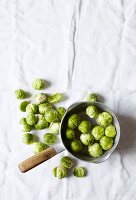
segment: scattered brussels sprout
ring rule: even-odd
[[[35,116],[35,115],[31,113],[26,116],[26,120],[27,124],[31,125],[32,126],[36,124],[37,120],[37,116]]]
[[[56,93],[54,94],[50,94],[52,95],[48,96],[48,102],[53,104],[56,103],[60,102],[62,100],[63,96],[61,93]]]
[[[38,93],[40,94],[36,94],[34,98],[35,104],[39,105],[40,104],[45,103],[47,98],[46,99],[46,95],[43,93]]]
[[[44,115],[39,114],[38,116],[38,120],[36,124],[35,123],[35,127],[37,130],[41,130],[46,128],[50,125],[49,124],[46,120],[44,116]]]
[[[43,103],[39,105],[39,113],[41,114],[45,114],[45,113],[48,109],[52,109],[52,105],[51,105],[48,103]]]
[[[53,169],[52,171],[54,176],[60,179],[61,179],[67,176],[67,169],[63,166],[59,166],[54,168]]]
[[[48,109],[45,114],[45,118],[49,123],[54,122],[58,119],[57,118],[58,114],[56,110],[52,109]]]
[[[104,128],[100,126],[95,126],[92,130],[92,134],[96,140],[100,140],[104,135]]]
[[[58,118],[61,120],[63,117],[66,111],[67,110],[63,107],[59,107],[56,109],[58,113]]]
[[[63,157],[62,157],[60,162],[62,166],[64,166],[66,168],[71,168],[73,165],[72,159],[70,157],[66,156],[65,156]]]
[[[52,132],[50,133],[57,134],[59,133],[60,123],[61,122],[52,122],[49,127],[49,130]]]
[[[109,137],[114,138],[116,136],[116,132],[115,125],[114,127],[111,123],[111,125],[107,126],[105,130],[105,135]]]
[[[29,103],[29,101],[22,101],[19,106],[20,111],[25,112],[26,111],[26,107]]]
[[[75,131],[72,129],[67,129],[66,132],[66,138],[70,140],[74,140],[75,138]]]
[[[96,106],[92,105],[90,106],[88,106],[86,110],[86,114],[91,118],[97,118],[98,116],[98,110]]]
[[[89,155],[91,155],[91,156],[96,158],[101,156],[102,152],[103,152],[101,147],[98,143],[94,143],[94,144],[89,146],[88,149]]]
[[[90,94],[89,93],[86,97],[86,100],[90,102],[98,102],[98,96],[94,93]]]
[[[75,129],[80,123],[80,117],[76,114],[74,114],[70,116],[68,120],[68,127],[72,129]]]
[[[22,131],[25,132],[30,132],[32,130],[32,126],[30,126],[30,125],[26,123],[27,124],[23,124],[23,128]]]
[[[37,114],[38,112],[38,106],[35,104],[31,103],[26,106],[26,111],[28,114],[32,113],[33,114]]]
[[[29,144],[33,143],[33,138],[34,140],[33,134],[27,133],[23,134],[22,135],[22,142],[26,143],[24,144]]]
[[[42,79],[35,79],[32,83],[32,87],[37,90],[41,90],[45,88],[45,81]]]
[[[24,90],[20,89],[16,90],[15,91],[15,96],[17,99],[21,99],[25,98],[26,95]]]
[[[78,152],[82,150],[82,143],[78,140],[76,139],[72,141],[71,144],[71,150],[74,152]]]
[[[54,136],[52,133],[48,133],[44,134],[44,140],[45,144],[50,145],[55,144],[57,138],[55,134]]]
[[[97,122],[98,124],[104,127],[106,127],[110,124],[112,123],[112,116],[107,112],[102,112],[102,113],[98,115]]]
[[[80,137],[80,139],[83,144],[88,146],[89,145],[93,144],[94,140],[94,138],[92,134],[81,134]]]
[[[34,154],[38,153],[46,149],[47,147],[47,145],[43,143],[39,142],[35,142],[32,144],[33,152]]]
[[[25,125],[23,124],[27,124],[26,119],[25,117],[24,117],[20,119],[20,124]]]
[[[84,177],[86,174],[86,169],[83,167],[75,167],[74,170],[73,174],[75,175],[73,176],[80,177]]]
[[[91,128],[91,122],[89,121],[82,121],[78,127],[78,130],[84,134],[88,134],[90,132]]]
[[[113,145],[113,139],[109,137],[105,136],[103,137],[102,137],[100,141],[100,146],[101,144],[102,149],[107,150],[109,150]]]

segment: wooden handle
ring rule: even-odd
[[[57,154],[54,148],[53,147],[49,147],[49,148],[39,153],[38,153],[31,157],[25,160],[18,165],[19,168],[22,173],[26,172],[31,169],[35,167],[45,161],[49,159]]]

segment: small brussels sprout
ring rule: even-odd
[[[27,133],[26,133],[22,135],[22,142],[26,144],[30,144],[33,143],[33,138],[34,140],[33,134]]]
[[[72,141],[71,144],[71,150],[74,152],[78,152],[82,150],[82,143],[78,140],[76,139]]]
[[[91,128],[91,122],[89,121],[82,121],[78,127],[78,130],[84,134],[88,134],[90,132]]]
[[[41,90],[45,88],[45,81],[42,79],[35,79],[32,83],[32,87],[37,90]]]
[[[66,132],[66,138],[70,140],[74,140],[75,138],[75,131],[72,129],[67,129]]]
[[[102,152],[102,148],[101,147],[98,143],[94,143],[94,144],[89,146],[88,149],[89,155],[91,155],[91,156],[96,158],[101,156]]]
[[[29,103],[29,101],[22,101],[19,106],[20,111],[25,112],[26,112],[26,107]]]
[[[113,145],[113,139],[109,137],[105,136],[103,137],[102,137],[100,141],[100,146],[101,144],[102,149],[107,150],[109,150]]]
[[[94,93],[90,94],[89,93],[86,97],[86,100],[90,102],[98,102],[98,96]]]
[[[38,116],[38,120],[36,124],[35,123],[35,127],[37,130],[41,130],[46,128],[50,125],[49,124],[46,120],[44,116],[44,115],[39,114]]]
[[[32,130],[32,126],[30,126],[30,125],[26,123],[27,124],[23,124],[23,128],[22,131],[25,132],[30,132]]]
[[[57,138],[55,134],[54,136],[52,133],[48,133],[44,134],[44,140],[45,144],[50,145],[55,144]]]
[[[37,120],[37,116],[35,116],[35,115],[31,113],[26,116],[26,120],[27,124],[31,125],[32,126],[36,124]]]
[[[92,130],[92,134],[96,140],[100,140],[104,135],[104,128],[100,126],[95,126]]]
[[[86,110],[86,114],[91,118],[97,118],[98,116],[98,110],[96,106],[92,105],[90,106],[88,106]]]
[[[26,95],[24,90],[20,89],[16,90],[15,91],[15,96],[17,99],[21,99],[25,98]]]
[[[67,110],[63,107],[59,107],[56,109],[58,113],[58,118],[61,120],[63,117],[66,111]]]
[[[61,122],[52,122],[49,127],[49,130],[52,132],[50,133],[57,134],[59,133],[60,123]]]
[[[48,103],[43,103],[39,105],[39,113],[41,114],[45,114],[45,113],[48,109],[52,109],[52,105],[51,105]]]
[[[112,123],[112,116],[107,112],[102,112],[102,113],[98,115],[97,122],[98,124],[104,127],[106,127],[110,124]]]
[[[48,109],[45,114],[45,118],[49,123],[54,122],[58,119],[57,118],[58,114],[56,110],[52,109]]]
[[[38,112],[38,106],[35,104],[31,103],[26,106],[26,111],[28,114],[32,113],[33,114],[37,114]]]
[[[54,168],[53,168],[52,172],[54,176],[60,179],[61,179],[67,176],[67,169],[63,166],[59,166]]]
[[[39,105],[40,104],[45,103],[47,98],[46,99],[46,95],[43,93],[38,93],[40,94],[36,94],[34,98],[35,104]]]
[[[66,168],[71,168],[73,165],[72,159],[70,157],[66,156],[65,156],[63,157],[62,157],[60,162],[62,166],[64,166]]]
[[[46,149],[47,147],[47,145],[43,143],[39,142],[35,142],[32,144],[33,152],[34,154],[38,153]]]
[[[27,124],[26,119],[25,117],[24,117],[20,119],[20,124],[25,125],[23,124]]]
[[[74,114],[70,116],[68,120],[68,127],[72,129],[75,129],[80,123],[80,117],[76,114]]]
[[[116,132],[115,125],[114,127],[111,123],[111,125],[107,126],[105,130],[105,135],[109,137],[114,138],[116,136]]]
[[[86,174],[86,169],[83,167],[75,167],[74,170],[73,174],[75,175],[73,176],[80,177],[84,177]]]
[[[80,139],[83,144],[88,146],[89,145],[93,144],[94,140],[94,138],[92,134],[81,134],[80,137]]]
[[[63,96],[61,93],[54,93],[56,94],[51,94],[48,98],[48,102],[53,104],[56,103],[60,102],[62,100]]]

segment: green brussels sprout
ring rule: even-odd
[[[98,143],[94,143],[94,144],[89,146],[88,149],[89,155],[90,155],[95,158],[100,157],[102,153],[103,152],[101,147]]]
[[[50,145],[55,144],[57,138],[55,134],[54,136],[52,133],[48,133],[44,134],[44,140],[45,144]]]
[[[58,118],[61,120],[63,117],[66,111],[67,110],[63,107],[59,107],[56,109],[58,113]]]
[[[26,107],[29,103],[29,101],[22,101],[19,106],[20,111],[25,112],[26,112]]]
[[[52,109],[48,109],[45,114],[45,118],[49,123],[54,122],[58,119],[57,118],[58,114],[56,110]]]
[[[105,135],[109,137],[114,138],[116,136],[116,132],[115,125],[114,127],[111,123],[111,125],[107,126],[105,130]]]
[[[17,99],[21,99],[25,98],[26,95],[24,90],[20,89],[16,90],[15,91],[15,96]]]
[[[34,138],[33,135],[34,134],[26,133],[22,135],[22,142],[26,144],[30,144],[33,143]]]
[[[82,150],[82,143],[78,140],[76,139],[72,141],[71,144],[71,150],[74,152],[78,152]]]
[[[78,130],[84,134],[88,134],[90,132],[91,128],[91,122],[89,121],[83,121],[79,124],[78,129]]]
[[[89,105],[86,109],[86,114],[91,118],[97,118],[98,116],[98,110],[96,106],[92,105],[90,107]]]
[[[36,124],[37,120],[37,116],[35,116],[35,115],[31,113],[26,116],[26,120],[27,124],[31,125],[32,126]]]
[[[86,100],[90,102],[98,102],[98,96],[94,93],[90,94],[89,93],[86,97]]]
[[[20,119],[20,124],[25,125],[23,124],[27,124],[26,119],[25,117],[24,117]]]
[[[41,130],[46,128],[50,125],[49,124],[46,120],[44,116],[44,115],[39,114],[38,116],[38,120],[36,124],[35,123],[35,127],[37,130]]]
[[[35,142],[32,144],[33,152],[34,154],[38,153],[46,149],[47,147],[47,145],[43,143],[39,142]]]
[[[52,122],[49,127],[49,130],[52,132],[50,133],[57,134],[59,133],[60,123],[61,122]]]
[[[68,120],[68,127],[72,129],[75,129],[80,123],[80,117],[76,114],[74,114],[70,116]]]
[[[62,157],[60,162],[62,166],[64,166],[66,168],[71,168],[73,165],[72,159],[70,157],[66,156],[65,156],[63,157]]]
[[[63,96],[61,93],[56,93],[54,94],[50,94],[52,95],[48,96],[48,102],[53,104],[56,103],[60,102],[62,100]]]
[[[60,179],[61,179],[67,176],[67,169],[63,166],[59,166],[54,168],[53,168],[52,172],[54,176]]]
[[[46,95],[43,93],[38,93],[40,94],[36,94],[34,98],[35,104],[39,105],[40,104],[45,103],[47,98],[46,99]]]
[[[102,112],[102,113],[98,115],[97,122],[98,124],[104,127],[105,127],[112,123],[112,116],[107,112]]]
[[[104,135],[104,128],[101,126],[95,126],[92,130],[92,134],[96,140],[100,140]]]
[[[48,109],[52,109],[52,105],[51,105],[48,103],[43,103],[39,105],[39,113],[41,114],[45,114],[45,113]]]
[[[94,140],[94,138],[92,134],[81,134],[80,137],[81,142],[85,145],[89,145],[93,144]]]
[[[38,112],[38,106],[35,104],[31,103],[26,106],[26,111],[28,114],[32,113],[33,114],[37,114]]]
[[[66,132],[66,138],[70,140],[74,140],[75,138],[75,131],[72,129],[67,129]]]
[[[107,150],[109,150],[113,145],[113,139],[109,137],[105,136],[103,137],[102,137],[100,141],[100,146],[101,144],[102,149]]]
[[[26,123],[27,124],[23,124],[23,128],[22,131],[25,132],[30,132],[32,130],[32,126],[30,126],[30,125]]]
[[[37,90],[41,90],[45,88],[45,81],[42,79],[35,79],[32,83],[32,87]]]
[[[86,169],[83,167],[75,167],[74,170],[73,174],[75,175],[73,176],[80,177],[84,177],[86,174]]]

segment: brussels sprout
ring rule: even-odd
[[[63,117],[66,111],[67,110],[63,107],[59,107],[56,109],[58,113],[58,118],[61,120]]]
[[[89,145],[93,144],[94,140],[94,138],[92,134],[81,134],[80,137],[81,142],[85,145]]]
[[[23,124],[27,124],[26,119],[25,117],[24,117],[20,119],[20,124],[25,125]]]
[[[90,106],[88,106],[86,110],[86,114],[91,118],[97,118],[98,114],[98,110],[96,106],[92,105]]]
[[[59,133],[60,123],[61,122],[52,122],[49,127],[49,130],[52,132],[50,133],[57,134]]]
[[[31,144],[32,143],[34,138],[33,135],[34,134],[26,133],[22,135],[22,142],[23,142],[27,144]]]
[[[105,136],[103,137],[102,137],[100,141],[100,146],[101,144],[102,149],[107,150],[109,150],[113,145],[113,139],[109,137]]]
[[[52,133],[48,133],[44,134],[44,140],[45,144],[50,145],[55,144],[57,138],[55,134],[54,136]]]
[[[80,131],[84,134],[88,134],[90,132],[91,128],[91,122],[89,121],[82,121],[78,127],[79,132]]]
[[[39,142],[35,142],[32,144],[33,152],[34,154],[38,153],[46,149],[47,147],[47,145],[43,143]]]
[[[84,177],[86,174],[86,169],[83,167],[75,167],[74,170],[73,174],[75,175],[73,176],[80,177]]]
[[[35,104],[31,103],[27,105],[26,107],[26,111],[29,115],[29,113],[36,114],[38,113],[38,106]]]
[[[58,119],[57,118],[58,114],[56,110],[52,109],[48,109],[45,114],[45,118],[49,123],[54,122]]]
[[[72,129],[67,129],[66,132],[66,138],[72,140],[76,139],[75,138],[75,131]]]
[[[21,99],[25,98],[26,95],[24,90],[20,89],[16,90],[15,91],[15,96],[17,99]]]
[[[26,123],[27,124],[23,124],[23,128],[22,131],[25,132],[30,132],[32,130],[32,126],[30,126],[30,125]]]
[[[100,140],[104,135],[104,128],[100,126],[95,126],[92,130],[92,134],[96,140]]]
[[[102,113],[98,115],[97,122],[98,124],[104,127],[105,127],[112,123],[112,116],[107,112],[102,112]]]
[[[60,102],[62,100],[63,96],[61,93],[54,93],[56,94],[51,94],[48,98],[48,102],[53,104],[56,103]]]
[[[60,162],[62,166],[64,166],[66,168],[71,168],[73,165],[72,159],[70,157],[66,156],[65,156],[63,157],[62,157]]]
[[[101,147],[98,143],[94,143],[94,144],[89,146],[88,149],[89,155],[91,155],[91,156],[96,158],[101,156],[102,152],[102,148]]]
[[[72,129],[76,128],[80,123],[80,118],[77,114],[73,114],[73,115],[69,117],[68,122],[68,127]]]
[[[74,152],[78,152],[82,150],[82,143],[78,140],[76,139],[72,141],[71,144],[71,150]]]
[[[36,94],[34,98],[35,104],[37,104],[38,105],[43,103],[46,102],[46,95],[43,93],[38,93],[40,94]]]
[[[90,94],[89,93],[86,97],[86,100],[92,102],[98,102],[98,96],[94,93]]]
[[[59,166],[54,168],[53,168],[52,172],[54,176],[60,179],[61,179],[67,176],[67,169],[63,166]]]
[[[36,124],[37,120],[37,116],[35,116],[35,115],[31,113],[27,115],[26,120],[27,124],[31,125],[32,126]]]
[[[116,134],[116,130],[114,125],[113,127],[112,123],[111,125],[107,126],[105,130],[105,135],[109,137],[114,138]]]
[[[38,120],[36,124],[35,123],[35,127],[37,130],[41,130],[46,128],[50,125],[49,124],[46,120],[44,116],[45,115],[40,115],[39,113],[38,118]]]
[[[41,114],[45,114],[45,113],[48,109],[52,109],[52,105],[51,105],[48,103],[43,103],[39,105],[39,113]]]
[[[35,79],[32,83],[32,87],[37,90],[41,90],[45,88],[45,81],[42,79]]]
[[[29,101],[22,101],[19,106],[20,111],[25,112],[26,111],[26,107],[29,103]]]

